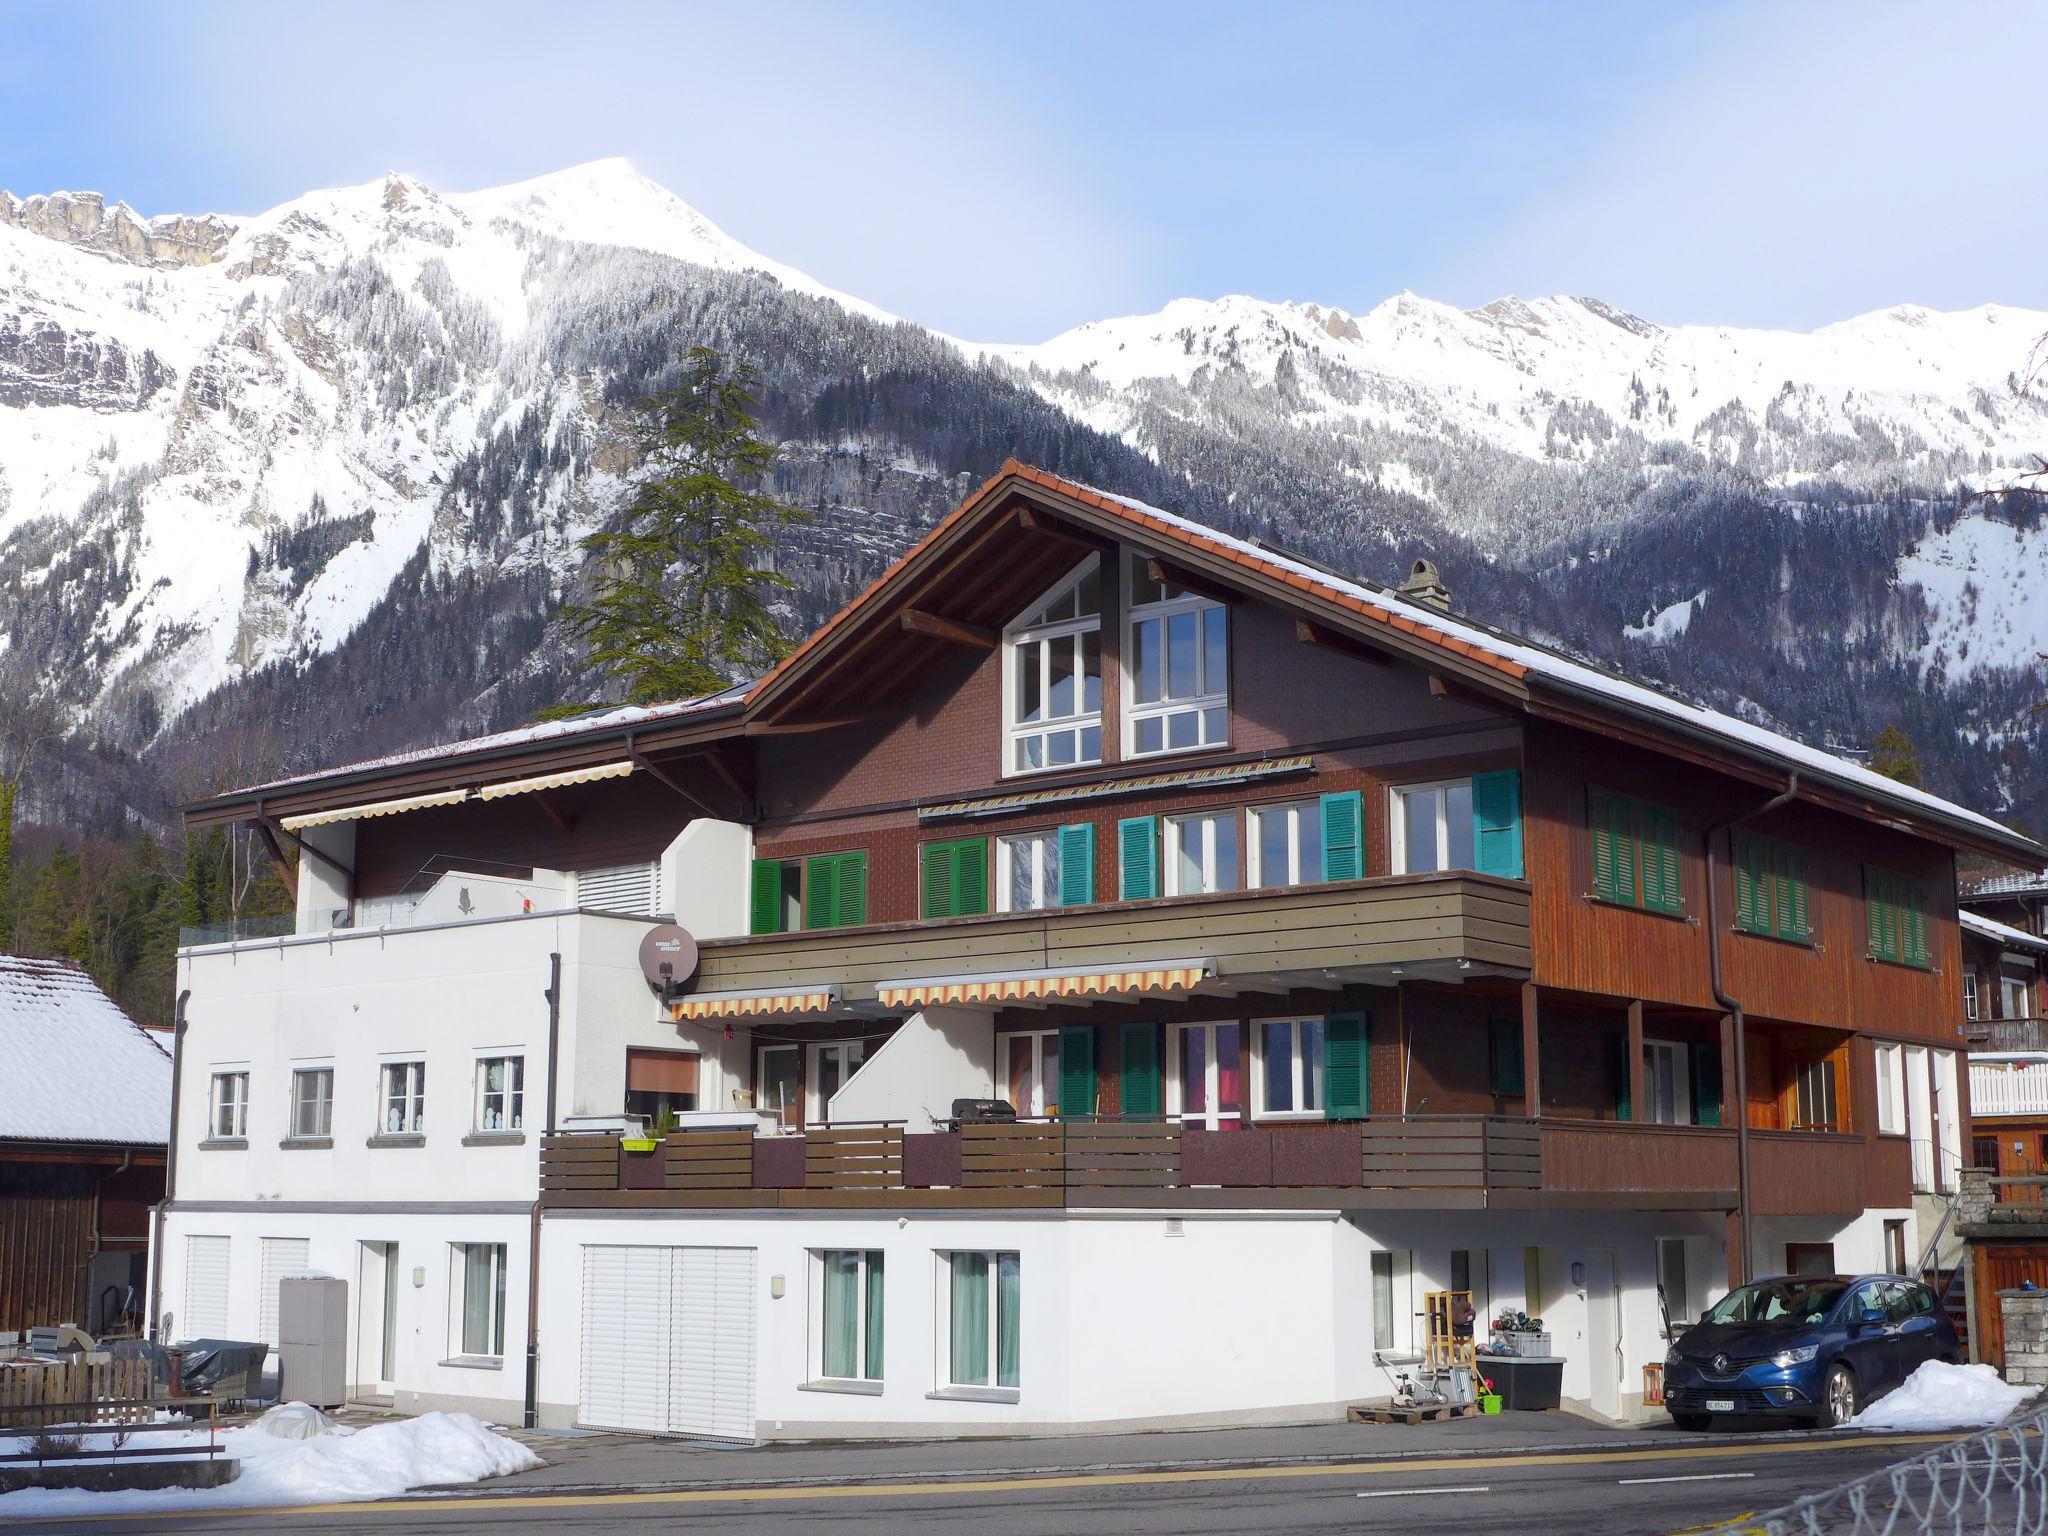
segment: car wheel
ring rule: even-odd
[[[1817,1424],[1823,1428],[1843,1426],[1855,1417],[1859,1401],[1858,1386],[1853,1372],[1845,1365],[1837,1363],[1829,1369],[1825,1382],[1820,1410],[1817,1416]]]
[[[1709,1414],[1694,1412],[1672,1412],[1671,1417],[1676,1428],[1686,1431],[1702,1431],[1709,1427],[1711,1420]]]

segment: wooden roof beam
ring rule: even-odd
[[[1297,642],[1316,646],[1376,666],[1390,665],[1393,659],[1388,653],[1352,637],[1306,619],[1298,619],[1294,622]]]
[[[900,612],[899,620],[902,630],[986,651],[993,650],[997,640],[995,632],[986,627],[947,618],[922,609],[906,608]]]
[[[1157,556],[1148,556],[1145,563],[1148,577],[1153,581],[1187,591],[1216,602],[1228,604],[1243,602],[1245,593],[1196,573],[1187,567]]]

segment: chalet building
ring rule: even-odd
[[[163,1195],[172,1092],[172,1060],[153,1034],[134,1024],[79,967],[64,961],[0,955],[0,1336],[65,1323],[98,1334],[136,1328],[142,1320],[150,1210]]]
[[[1746,1273],[1906,1267],[1971,1138],[1963,1085],[1957,853],[2041,862],[2042,849],[1984,817],[1748,723],[1688,705],[1455,612],[1427,566],[1394,591],[1012,463],[762,680],[704,700],[605,712],[230,793],[189,809],[193,827],[243,821],[300,850],[294,930],[183,949],[179,1157],[157,1274],[171,1334],[275,1332],[275,1277],[307,1263],[351,1279],[356,1390],[400,1405],[715,1437],[1001,1432],[1313,1418],[1386,1388],[1372,1357],[1415,1346],[1424,1292],[1451,1286],[1544,1317],[1577,1404],[1617,1419],[1637,1412],[1666,1333]],[[672,922],[671,976],[643,967],[641,941]],[[1016,1125],[956,1115],[956,1100],[1009,1103]]]
[[[1967,1037],[1971,1048],[1969,1073],[1974,1132],[1970,1164],[2010,1177],[2048,1176],[2048,1019],[2044,1019],[2043,966],[2048,963],[2048,938],[1965,908],[1961,915],[1964,963],[1962,976]]]

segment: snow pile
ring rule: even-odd
[[[255,1421],[254,1428],[275,1438],[290,1439],[307,1439],[344,1432],[344,1427],[317,1408],[304,1402],[294,1401],[273,1406]]]
[[[420,1487],[466,1484],[541,1466],[534,1453],[469,1414],[436,1412],[353,1431],[338,1425],[333,1434],[284,1439],[255,1424],[222,1431],[222,1453],[240,1462],[239,1477],[220,1488],[106,1492],[32,1489],[0,1496],[0,1521],[39,1515],[228,1507],[273,1507],[389,1498]],[[135,1445],[204,1447],[204,1431],[149,1435],[137,1437]],[[0,1439],[0,1452],[23,1448]]]
[[[2040,1389],[2009,1385],[1987,1364],[1956,1365],[1930,1360],[1920,1365],[1905,1383],[1858,1414],[1852,1422],[1855,1428],[1871,1430],[1926,1431],[1980,1428],[1996,1424],[2037,1395]]]

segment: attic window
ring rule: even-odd
[[[1102,622],[1099,559],[1091,555],[1006,629],[1004,650],[1005,772],[1015,774],[1099,763],[1101,759],[1100,627]]]
[[[1134,553],[1129,561],[1129,618],[1125,654],[1128,673],[1125,750],[1130,757],[1224,746],[1228,740],[1228,610],[1221,604],[1176,586],[1152,574],[1145,556]]]

